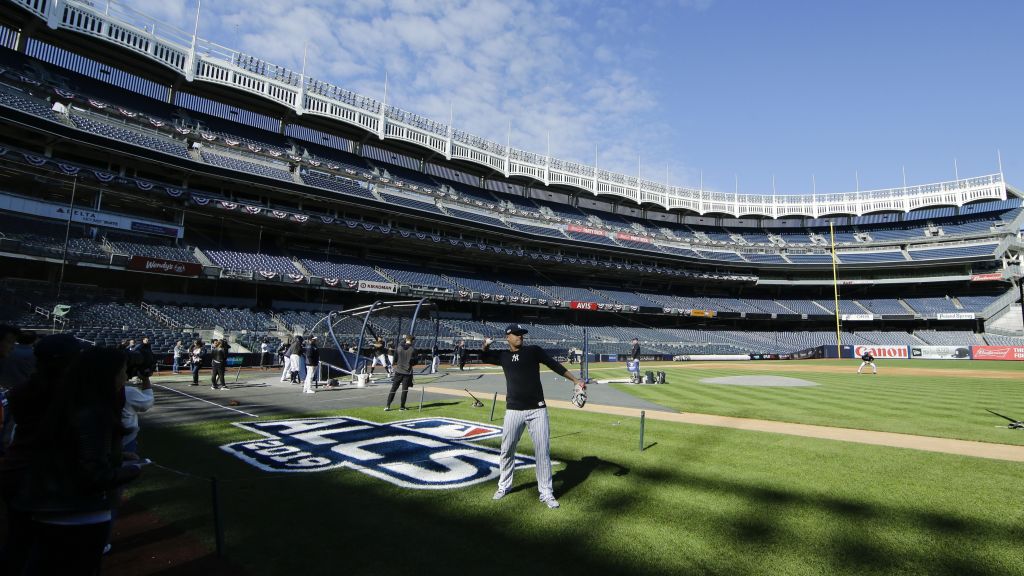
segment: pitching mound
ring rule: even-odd
[[[813,382],[797,378],[763,375],[742,375],[740,376],[733,376],[701,379],[699,382],[703,384],[743,386],[768,387],[804,387],[817,386],[818,384]]]

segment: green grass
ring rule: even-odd
[[[668,384],[660,386],[612,385],[622,391],[679,411],[903,433],[1020,445],[1024,444],[1024,434],[1005,428],[1007,422],[986,412],[986,408],[1016,418],[1024,418],[1024,362],[880,361],[878,376],[855,374],[860,361],[807,361],[796,363],[760,362],[757,370],[750,370],[750,362],[739,368],[732,363],[717,363],[712,367],[696,367],[683,363],[657,369],[666,371]],[[727,376],[760,374],[804,379],[820,385],[812,387],[760,387],[700,384],[701,379]],[[623,366],[599,368],[591,368],[592,378],[625,377]],[[971,374],[979,370],[1007,372],[1021,378],[995,379]],[[940,370],[939,374],[917,375],[901,374],[902,368],[924,368]],[[787,366],[820,368],[820,371],[802,372],[784,371]],[[849,370],[834,372],[836,365]]]
[[[220,445],[254,436],[225,422],[146,429],[142,439],[145,454],[160,464],[194,473],[184,477],[152,466],[130,492],[136,503],[150,508],[173,526],[188,530],[212,545],[208,476],[219,477],[229,560],[252,575],[291,574],[719,574],[852,575],[879,574],[1019,574],[1024,546],[1024,516],[1019,505],[1022,464],[675,423],[647,422],[647,451],[638,451],[638,420],[553,408],[551,415],[556,492],[563,508],[550,512],[538,502],[532,468],[517,473],[514,492],[499,502],[492,502],[493,482],[453,491],[404,490],[352,470],[282,475],[264,473],[219,450]],[[449,416],[486,422],[486,411],[446,400],[424,411],[423,416]],[[417,412],[384,415],[376,408],[341,412],[377,422],[418,416]],[[532,453],[527,434],[518,451]]]

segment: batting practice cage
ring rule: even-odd
[[[315,335],[320,343],[319,381],[337,380],[341,383],[365,383],[388,378],[395,349],[402,345],[404,335],[412,335],[415,339],[413,344],[417,361],[414,372],[427,373],[431,371],[433,358],[437,350],[440,325],[436,304],[425,298],[416,300],[378,301],[372,304],[340,311],[332,311],[321,319],[303,336],[307,339]],[[384,341],[383,349],[374,347],[374,343],[379,339]]]

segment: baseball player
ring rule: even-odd
[[[388,357],[387,350],[384,340],[378,337],[373,343],[373,348],[371,354],[373,359],[371,365],[370,374],[374,373],[375,369],[378,364],[385,368],[386,372],[390,375],[392,372],[392,367]]]
[[[867,365],[871,366],[874,375],[877,375],[877,367],[874,362],[874,358],[870,351],[866,351],[861,357],[862,363],[858,369],[857,373],[860,374],[862,373],[862,369]]]
[[[492,339],[488,337],[484,341],[481,358],[482,363],[500,365],[503,369],[507,384],[506,409],[502,430],[502,438],[500,458],[500,476],[497,490],[493,496],[494,501],[504,497],[512,486],[516,448],[524,428],[528,428],[535,448],[536,472],[540,501],[552,510],[560,507],[553,493],[549,440],[549,419],[539,374],[540,364],[544,364],[555,373],[572,381],[575,386],[585,390],[585,384],[562,365],[553,359],[541,348],[535,345],[524,345],[523,336],[529,332],[526,328],[518,324],[509,324],[505,331],[509,350],[491,351]]]

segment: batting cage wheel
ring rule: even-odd
[[[414,347],[418,356],[417,371],[422,373],[430,370],[433,353],[439,346],[440,325],[436,304],[425,298],[415,300],[377,301],[369,305],[329,313],[319,320],[305,337],[317,336],[321,344],[320,381],[345,380],[355,382],[358,374],[370,374],[375,369],[373,343],[379,338],[385,342],[385,350],[399,348],[403,335],[411,335],[415,338]],[[389,361],[385,359],[383,370],[373,375],[387,378],[391,369]]]

